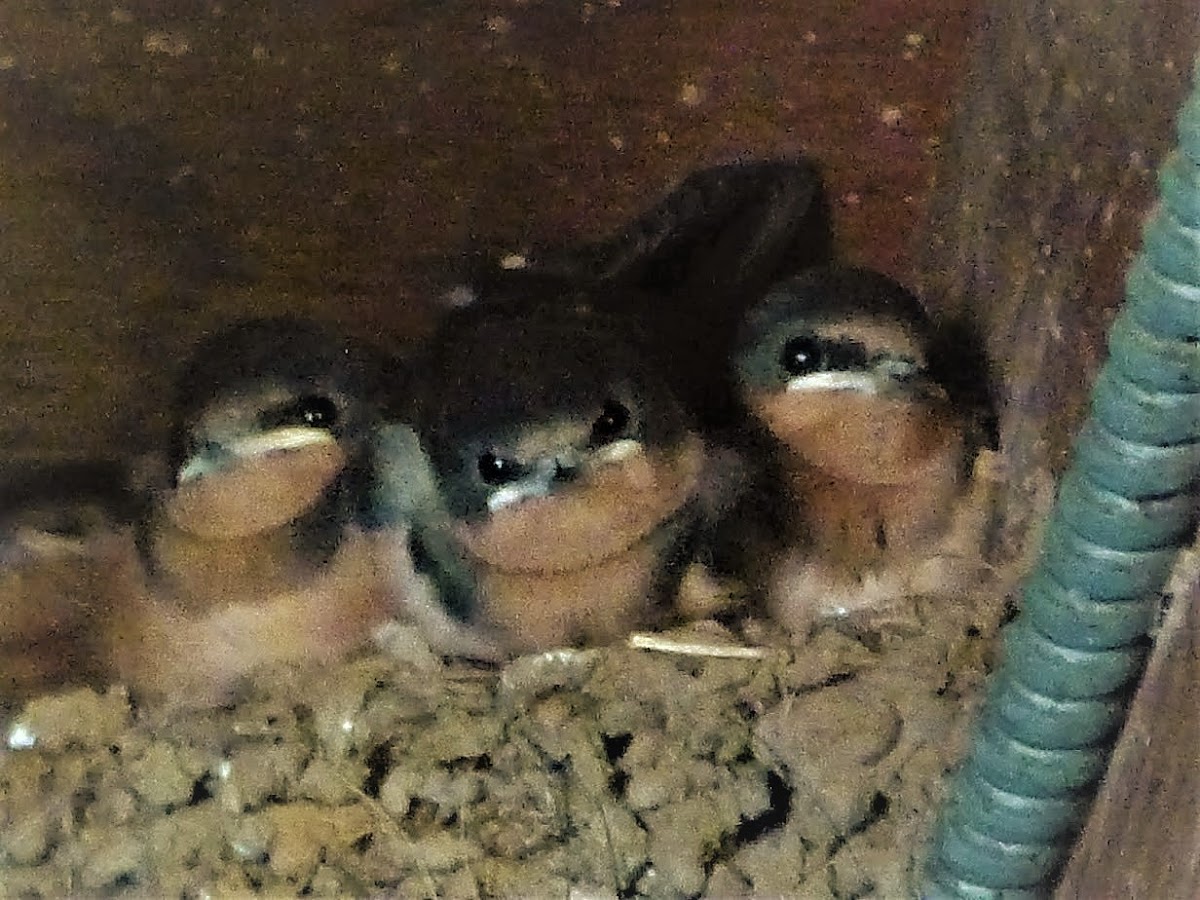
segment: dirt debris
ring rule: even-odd
[[[974,611],[930,617],[927,629],[898,637],[821,631],[805,648],[790,648],[766,624],[757,627],[767,651],[761,659],[707,658],[618,647],[527,656],[495,673],[456,663],[436,667],[368,654],[329,671],[267,673],[232,708],[165,719],[133,708],[123,692],[74,691],[34,700],[9,720],[0,768],[0,896],[84,894],[210,896],[228,894],[491,897],[893,896],[907,888],[943,773],[960,752],[975,690],[986,671],[995,613]]]

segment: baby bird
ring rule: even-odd
[[[814,268],[775,286],[749,314],[739,337],[735,366],[745,408],[767,434],[777,481],[759,500],[772,505],[780,542],[757,562],[772,612],[792,631],[805,635],[820,618],[878,614],[908,595],[938,589],[944,556],[959,554],[946,541],[960,541],[976,517],[963,508],[978,450],[995,439],[983,352],[964,334],[936,329],[917,298],[886,276],[856,268]]]
[[[373,369],[359,347],[314,325],[288,319],[258,319],[241,322],[200,342],[178,382],[168,457],[170,478],[139,525],[135,549],[123,574],[130,588],[115,602],[104,632],[115,676],[139,696],[191,707],[226,703],[240,678],[269,663],[328,663],[364,643],[392,613],[392,601],[375,552],[376,541],[361,527],[371,476],[371,440],[378,422]]]
[[[593,305],[567,291],[544,296],[542,305],[488,303],[450,316],[430,347],[416,421],[444,502],[443,526],[417,530],[451,543],[454,559],[441,567],[441,581],[457,584],[446,607],[473,648],[467,654],[494,658],[573,645],[609,642],[664,617],[665,601],[686,563],[695,526],[695,496],[704,458],[704,445],[632,331],[591,311]]]
[[[133,526],[144,510],[145,497],[132,487],[127,470],[115,460],[97,460],[31,464],[7,468],[0,483],[0,706],[11,704],[68,682],[102,684],[107,672],[96,638],[109,613],[110,592],[103,589],[111,560],[120,559],[132,544]]]

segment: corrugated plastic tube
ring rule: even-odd
[[[1190,543],[1196,527],[1200,473],[1200,63],[1197,59],[1195,86],[1178,119],[1179,145],[1159,173],[1160,203],[1145,228],[1143,246],[1127,277],[1125,302],[1109,335],[1109,355],[1094,386],[1089,417],[1076,440],[1070,468],[1061,481],[1038,563],[1024,586],[1022,615],[1005,630],[1003,661],[990,683],[967,757],[955,776],[927,854],[922,898],[1016,898],[1048,895],[1080,829],[1124,718],[1130,691],[1141,675],[1148,633],[1158,611],[1159,595],[1181,549]]]

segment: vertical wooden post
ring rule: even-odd
[[[979,15],[967,78],[934,188],[928,229],[922,234],[920,288],[936,311],[973,317],[987,337],[1003,402],[1001,426],[1011,478],[1003,507],[1002,552],[1017,553],[1045,511],[1045,474],[1060,472],[1104,351],[1104,334],[1122,295],[1124,271],[1139,242],[1140,227],[1153,196],[1153,172],[1172,143],[1172,126],[1190,81],[1193,58],[1200,46],[1200,5],[1190,0],[1148,0],[1103,4],[1086,1],[987,0]]]
[[[1055,896],[1061,900],[1085,899],[1100,896],[1153,897],[1200,897],[1200,763],[1200,572],[1194,572],[1189,584],[1183,581],[1165,620],[1091,816]]]
[[[1034,527],[1047,513],[1046,475],[1061,473],[1104,352],[1106,330],[1122,297],[1125,272],[1140,243],[1140,228],[1154,196],[1153,174],[1174,142],[1173,129],[1200,46],[1200,5],[1190,0],[1139,0],[1101,5],[1085,1],[985,0],[977,25],[966,83],[944,151],[930,206],[929,228],[922,237],[920,287],[936,311],[971,318],[986,336],[1003,402],[1000,427],[1010,477],[1002,510],[1001,553],[1010,559],[1028,548]],[[1200,779],[1200,713],[1196,708],[1198,591],[1193,585],[1163,632],[1090,823],[1071,862],[1058,896],[1197,896],[1200,824],[1194,799]]]

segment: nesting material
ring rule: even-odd
[[[767,625],[757,625],[754,653],[736,654],[732,637],[713,625],[603,649],[525,656],[498,672],[411,657],[364,656],[329,670],[266,672],[234,708],[165,719],[132,708],[123,693],[78,691],[36,699],[9,720],[0,765],[0,895],[37,897],[70,894],[208,896],[225,894],[497,897],[512,896],[894,896],[908,888],[944,772],[961,750],[972,699],[986,671],[996,609],[960,601],[926,610],[924,630],[896,635],[820,631],[804,648],[792,648]]]

